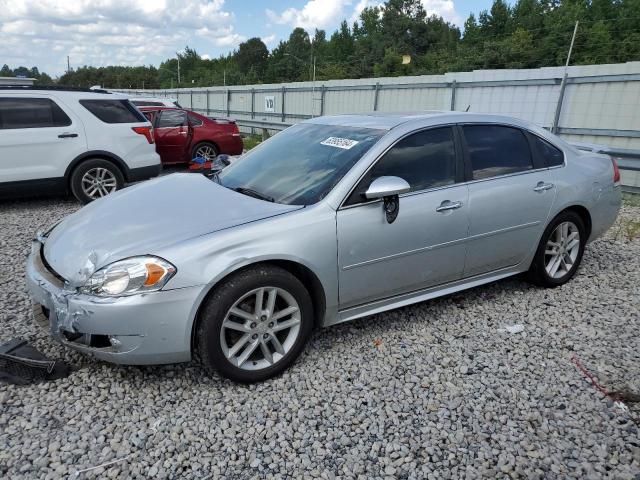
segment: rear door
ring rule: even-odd
[[[158,111],[155,132],[156,148],[161,157],[162,163],[185,163],[190,160],[188,155],[191,142],[191,130],[189,126],[187,115],[185,111],[169,109],[169,110]]]
[[[459,279],[463,273],[465,253],[465,241],[468,227],[467,208],[467,185],[458,183],[462,178],[462,159],[456,147],[454,127],[441,127],[414,133],[400,140],[380,158],[359,183],[337,214],[340,308],[345,308]],[[396,176],[404,179],[411,185],[411,191],[400,196],[398,217],[392,224],[387,223],[381,201],[367,201],[363,196],[371,182],[381,176]]]
[[[5,95],[0,97],[0,182],[6,182],[61,178],[70,162],[87,148],[85,133],[82,124],[69,108],[57,100],[45,95]]]
[[[481,125],[468,124],[460,128],[465,147],[465,157],[469,187],[469,234],[464,276],[469,277],[519,264],[537,245],[538,240],[545,226],[556,191],[553,179],[553,171],[543,164],[538,156],[532,153],[529,135],[520,129],[511,126],[491,124]]]

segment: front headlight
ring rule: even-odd
[[[176,272],[176,268],[167,261],[157,257],[149,256],[142,256],[129,258],[115,262],[95,272],[81,289],[82,293],[101,296],[123,296],[160,290]]]

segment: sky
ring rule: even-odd
[[[205,58],[214,58],[233,51],[243,41],[252,37],[260,37],[271,50],[282,39],[286,39],[294,27],[301,27],[312,33],[317,28],[326,30],[328,38],[344,18],[353,23],[364,7],[383,3],[382,0],[0,0],[0,65],[5,63],[14,68],[19,66],[36,67],[54,76],[60,76],[66,69],[68,55],[72,67],[116,65],[155,65],[183,50],[187,44]],[[492,0],[421,0],[429,14],[436,14],[460,26],[471,12],[475,13],[490,8]]]

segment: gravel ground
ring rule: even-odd
[[[25,290],[24,263],[32,233],[78,208],[75,202],[56,199],[0,203],[0,342],[18,335],[33,341],[42,351],[71,363],[76,369],[67,379],[25,387],[0,385],[0,477],[9,478],[251,478],[319,477],[326,478],[603,478],[640,479],[640,404],[618,403],[602,395],[576,366],[574,358],[607,389],[640,393],[640,240],[627,238],[629,222],[640,220],[640,206],[624,206],[617,223],[606,237],[589,245],[578,277],[562,288],[546,291],[513,279],[316,332],[298,362],[280,378],[245,387],[206,375],[194,364],[142,368],[107,365],[61,348],[30,323],[30,304]],[[517,334],[504,330],[515,323],[525,327]],[[113,464],[86,472],[82,470],[116,460]]]

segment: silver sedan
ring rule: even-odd
[[[455,113],[332,116],[312,119],[283,131],[239,159],[211,180],[197,174],[174,174],[136,185],[92,203],[37,237],[28,261],[28,283],[37,316],[62,344],[114,363],[153,364],[188,361],[194,357],[224,376],[242,382],[260,381],[279,373],[295,361],[314,327],[328,326],[429,299],[525,272],[533,283],[554,288],[570,280],[578,269],[586,244],[599,236],[614,223],[621,201],[618,168],[610,157],[579,151],[543,129],[510,117]]]

